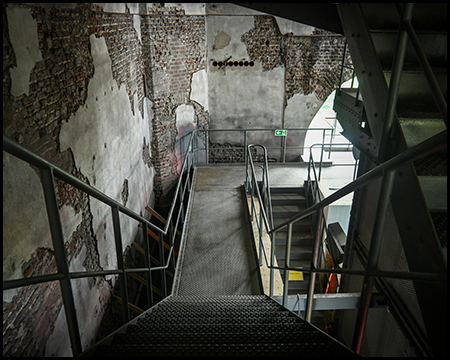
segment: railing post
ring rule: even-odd
[[[63,233],[58,206],[54,183],[54,178],[52,168],[40,168],[41,179],[47,211],[57,267],[58,272],[64,275],[63,279],[59,280],[69,334],[72,350],[74,356],[81,354],[82,348],[73,294],[69,272],[69,267],[65,250]]]
[[[122,304],[123,318],[124,324],[130,321],[129,311],[128,306],[128,294],[126,276],[122,245],[120,223],[118,206],[111,206],[114,232],[116,253],[119,271],[120,270],[123,272],[119,274],[119,280],[121,296]]]
[[[145,262],[145,267],[149,269],[147,273],[147,280],[146,278],[147,286],[147,303],[148,307],[154,306],[153,305],[153,297],[151,267],[150,251],[149,247],[148,238],[148,228],[147,223],[143,222],[143,238],[144,246],[145,258],[144,256]]]
[[[321,149],[321,155],[320,159],[319,170],[318,181],[322,180],[321,179],[322,166],[323,160],[324,145],[326,136],[326,129],[324,129],[323,132],[323,139]]]
[[[275,244],[276,232],[275,232],[270,235],[271,236],[271,240],[270,259],[270,271],[269,290],[269,297],[273,297],[274,277],[274,268],[273,270],[275,255]]]
[[[307,301],[305,313],[305,319],[307,322],[311,322],[313,301],[315,282],[317,274],[314,270],[318,268],[318,263],[319,255],[320,251],[322,235],[323,230],[321,225],[323,217],[323,208],[319,207],[316,212],[315,227],[315,234],[312,254],[311,267],[307,298]]]
[[[205,131],[205,144],[206,156],[205,154],[206,158],[206,164],[209,164],[209,132],[207,130],[203,130]]]
[[[164,235],[162,231],[161,231],[159,236],[160,242],[160,252],[161,256],[160,260],[162,268],[163,267],[165,267],[165,260],[164,241]],[[164,298],[167,297],[167,290],[166,273],[165,269],[162,269],[162,278],[163,290],[163,294]]]
[[[287,237],[285,253],[285,260],[284,279],[283,298],[282,300],[283,306],[287,306],[288,294],[289,275],[290,259],[291,248],[292,232],[292,223],[289,223],[287,229]]]
[[[245,159],[247,159],[248,151],[247,144],[248,146],[247,130],[244,130],[244,155]]]

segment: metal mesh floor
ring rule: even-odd
[[[261,289],[258,264],[256,259],[251,231],[251,225],[245,212],[245,199],[239,186],[239,182],[243,184],[245,173],[242,168],[226,167],[197,167],[195,174],[195,183],[186,239],[185,238],[183,253],[177,273],[176,286],[174,290],[174,295],[202,295],[206,296],[219,295],[240,295],[261,294]]]
[[[231,296],[222,295],[213,297],[199,296],[170,296],[143,314],[123,332],[115,334],[110,343],[104,343],[97,347],[93,356],[108,357],[132,357],[136,356],[171,357],[246,357],[264,357],[277,358],[315,356],[350,357],[356,354],[320,330],[311,325],[273,300],[263,295],[237,295]]]

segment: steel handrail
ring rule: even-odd
[[[10,138],[3,134],[3,149],[24,161],[29,163],[39,168],[49,168],[53,170],[54,175],[69,184],[79,189],[100,201],[112,207],[117,207],[119,211],[138,221],[145,223],[151,228],[166,235],[168,231],[172,214],[175,206],[175,202],[173,200],[169,213],[165,227],[162,229],[134,212],[92,186],[82,181],[73,175],[65,171],[34,153],[28,149],[20,145]],[[181,176],[178,181],[174,197],[175,200],[181,184]],[[181,172],[185,170],[188,153],[186,153]],[[188,144],[192,144],[192,140],[193,134],[191,134],[191,138]]]
[[[58,272],[53,274],[3,281],[3,290],[6,290],[29,285],[53,281],[60,281],[64,308],[66,313],[67,323],[72,350],[75,356],[81,353],[82,348],[72,288],[70,283],[70,279],[96,276],[119,275],[119,281],[121,285],[123,317],[125,322],[129,322],[128,299],[126,281],[124,277],[125,273],[148,271],[147,287],[151,286],[151,272],[168,269],[173,252],[174,247],[171,243],[166,263],[164,258],[163,243],[163,238],[171,229],[173,213],[182,182],[182,175],[186,168],[189,154],[193,154],[192,147],[192,140],[195,133],[192,133],[189,142],[190,151],[186,152],[174,197],[164,229],[160,228],[90,185],[84,182],[34,153],[3,134],[3,150],[24,161],[38,168],[41,173],[41,178],[50,226]],[[106,204],[110,206],[113,218],[114,235],[119,269],[109,270],[78,272],[70,272],[66,255],[54,184],[54,176]],[[142,223],[144,232],[144,239],[147,239],[147,227],[159,232],[160,236],[162,266],[151,268],[147,243],[145,241],[146,249],[146,263],[149,267],[126,269],[123,260],[119,212],[124,214]],[[165,272],[163,270],[164,282],[164,294],[166,294]],[[177,224],[180,218],[178,215]]]
[[[317,223],[320,224],[321,218],[320,214],[325,207],[354,191],[383,176],[388,170],[392,170],[401,166],[447,146],[447,129],[432,137],[410,148],[386,161],[335,192],[319,202],[300,212],[276,227],[270,229],[267,219],[258,187],[256,193],[264,221],[267,234],[271,235],[287,227],[292,227],[292,224],[312,214],[317,213]],[[302,268],[286,266],[284,267],[276,267],[269,263],[267,259],[267,255],[263,246],[264,257],[266,262],[266,266],[271,269],[304,271],[312,273],[332,273],[365,276],[368,272],[370,276],[377,277],[395,278],[430,282],[434,281],[439,282],[447,282],[447,276],[443,274],[437,274],[406,272],[370,270],[371,271],[358,271],[350,269],[322,269],[314,267],[309,268]],[[314,246],[317,251],[319,237],[317,233]],[[256,178],[253,166],[251,167],[254,178]],[[250,164],[253,165],[252,159],[249,156]],[[307,306],[311,311],[311,303]]]
[[[365,185],[381,177],[385,171],[399,167],[408,162],[414,161],[421,157],[443,148],[447,147],[447,129],[410,148],[386,161],[343,187],[316,204],[300,212],[270,231],[270,233],[277,232],[284,228],[289,224],[300,220],[312,214],[320,207],[325,207]]]

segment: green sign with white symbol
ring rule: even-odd
[[[276,129],[278,130],[275,130],[275,136],[287,136],[287,130],[280,129]]]

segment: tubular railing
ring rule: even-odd
[[[276,162],[283,163],[287,162],[286,157],[288,152],[295,152],[295,154],[302,154],[304,150],[308,148],[304,146],[289,145],[287,138],[306,138],[307,134],[316,133],[318,138],[320,135],[324,144],[329,137],[328,141],[331,146],[333,137],[336,131],[334,127],[327,128],[284,128],[288,135],[278,137],[281,143],[278,147],[274,145],[270,146],[266,144],[270,141],[274,143],[274,132],[279,129],[271,128],[241,129],[209,129],[195,130],[195,139],[193,142],[197,153],[195,158],[198,163],[203,162],[207,164],[214,163],[224,163],[228,162],[243,163],[247,162],[248,143],[264,143],[269,157],[274,158]],[[231,159],[222,161],[214,162],[214,154],[224,150],[234,150],[243,152],[239,160]],[[185,139],[191,134],[189,133],[181,137],[177,142],[177,146],[179,153],[184,155],[185,151]],[[203,136],[204,147],[198,146],[198,140],[199,136]],[[213,140],[223,145],[212,148]],[[228,142],[231,137],[233,143],[228,147],[222,146]],[[242,133],[242,138],[239,138],[239,133]],[[277,156],[271,152],[277,153]],[[201,156],[202,153],[206,155]]]
[[[210,132],[206,130],[196,130],[190,134],[187,151],[183,155],[183,163],[172,203],[164,229],[160,228],[93,187],[87,184],[3,135],[3,150],[38,168],[40,172],[49,221],[58,272],[54,274],[4,281],[2,286],[4,290],[46,282],[59,281],[61,285],[61,290],[73,354],[77,355],[82,352],[82,348],[71,283],[71,279],[97,276],[118,275],[122,299],[123,321],[129,322],[128,298],[125,274],[135,272],[147,272],[147,288],[151,289],[151,271],[162,271],[165,288],[165,271],[169,266],[174,250],[172,229],[177,229],[178,223],[183,221],[186,213],[183,205],[185,197],[191,190],[192,182],[190,171],[196,163],[195,156],[199,149],[194,148],[194,137],[200,132]],[[446,146],[447,130],[409,149],[385,162],[329,196],[278,226],[274,228],[267,215],[271,215],[267,151],[262,145],[248,145],[245,150],[248,162],[247,181],[248,189],[258,200],[261,214],[259,223],[260,228],[264,225],[272,243],[270,262],[264,247],[260,245],[265,261],[271,272],[270,282],[271,296],[273,295],[273,270],[284,270],[287,284],[289,270],[311,272],[306,313],[306,318],[309,322],[311,318],[314,279],[317,273],[328,273],[404,279],[420,281],[446,282],[447,276],[442,274],[417,273],[390,271],[335,269],[323,269],[318,267],[318,258],[321,235],[318,230],[315,235],[312,264],[310,268],[300,268],[290,267],[288,260],[283,267],[274,266],[274,241],[276,232],[288,227],[286,253],[290,255],[290,241],[292,234],[292,224],[316,212],[316,230],[321,222],[323,208],[353,191],[381,177],[388,171]],[[109,206],[112,213],[118,269],[96,271],[70,272],[64,245],[64,241],[55,188],[55,177],[77,188]],[[120,213],[121,213],[143,224],[145,252],[145,267],[141,268],[126,269],[123,261],[122,242],[120,226]],[[149,228],[159,233],[160,241],[161,266],[151,268],[147,232]],[[251,148],[262,147],[264,151],[263,182],[261,181],[262,196],[256,175]],[[164,260],[164,245],[163,237],[169,235],[170,252]],[[287,302],[287,286],[283,293],[283,303]],[[179,204],[178,215],[174,216],[175,208]],[[187,174],[184,186],[182,180],[183,174]],[[153,300],[149,299],[150,306]]]
[[[71,281],[72,279],[99,276],[118,275],[122,301],[123,323],[130,322],[126,281],[126,273],[147,272],[147,289],[149,307],[153,305],[151,271],[162,271],[163,293],[167,297],[167,285],[165,275],[165,271],[169,266],[174,250],[174,232],[178,227],[179,223],[185,221],[184,200],[191,189],[192,182],[190,170],[194,164],[193,157],[192,139],[194,134],[190,134],[189,149],[186,153],[172,203],[167,218],[165,228],[160,228],[95,188],[82,181],[20,145],[3,134],[3,150],[24,161],[38,168],[40,172],[58,272],[54,274],[38,276],[13,280],[3,281],[3,290],[11,289],[45,282],[60,281],[62,296],[73,354],[78,356],[82,351],[82,347]],[[67,183],[111,207],[118,269],[114,270],[89,271],[81,272],[69,272],[69,267],[65,250],[63,232],[55,189],[55,177]],[[123,258],[122,238],[120,224],[120,213],[125,215],[141,223],[143,228],[145,260],[145,267],[126,269]],[[147,229],[153,229],[159,236],[161,266],[151,268]],[[166,260],[164,250],[164,238],[168,234],[170,250]],[[186,181],[182,187],[182,173],[186,173]],[[179,206],[176,218],[174,214],[175,206]]]
[[[324,144],[313,144],[310,148],[310,155],[308,167],[308,174],[306,184],[306,193],[311,195],[311,199],[312,205],[323,200],[323,196],[320,190],[319,183],[321,179],[322,162],[323,150]],[[316,169],[316,163],[314,160],[313,152],[313,148],[318,146],[322,147],[321,155],[321,159],[319,163],[319,170],[318,175]],[[322,209],[320,229],[316,231],[322,233],[321,237],[322,239],[327,230],[326,221],[324,214]],[[331,145],[327,145],[331,153],[333,146],[339,147],[344,146],[348,146],[352,143],[335,143]],[[326,253],[321,251],[323,248],[323,240],[319,247],[319,252],[318,259],[322,259],[322,261],[325,261],[324,254]],[[356,168],[353,172],[353,180],[355,180],[356,169],[357,165],[357,161],[353,164],[338,164],[341,166],[352,166]],[[313,217],[312,221],[315,222],[315,218]],[[326,284],[322,287],[325,288]],[[326,281],[328,282],[328,278]]]
[[[386,161],[322,200],[297,214],[275,228],[271,229],[256,179],[256,175],[253,160],[248,152],[251,175],[249,177],[249,188],[252,195],[256,194],[261,212],[259,226],[265,226],[266,231],[271,237],[271,254],[273,254],[275,234],[281,230],[287,228],[286,243],[286,257],[290,254],[290,246],[292,235],[292,226],[297,222],[315,213],[315,230],[313,246],[313,255],[310,268],[289,266],[289,257],[286,258],[284,267],[274,266],[272,255],[269,263],[264,246],[262,252],[267,267],[272,270],[284,270],[285,277],[282,303],[287,304],[287,291],[288,283],[286,275],[290,270],[308,272],[310,273],[305,319],[310,322],[311,318],[316,274],[332,274],[353,275],[378,278],[390,278],[428,282],[447,282],[447,274],[441,274],[394,271],[382,271],[371,269],[362,270],[344,269],[332,269],[320,268],[318,262],[322,236],[322,229],[323,209],[327,206],[356,190],[380,178],[384,178],[388,173],[403,165],[447,146],[447,129]],[[273,278],[271,277],[270,289],[273,289]],[[274,296],[271,291],[270,296]]]

